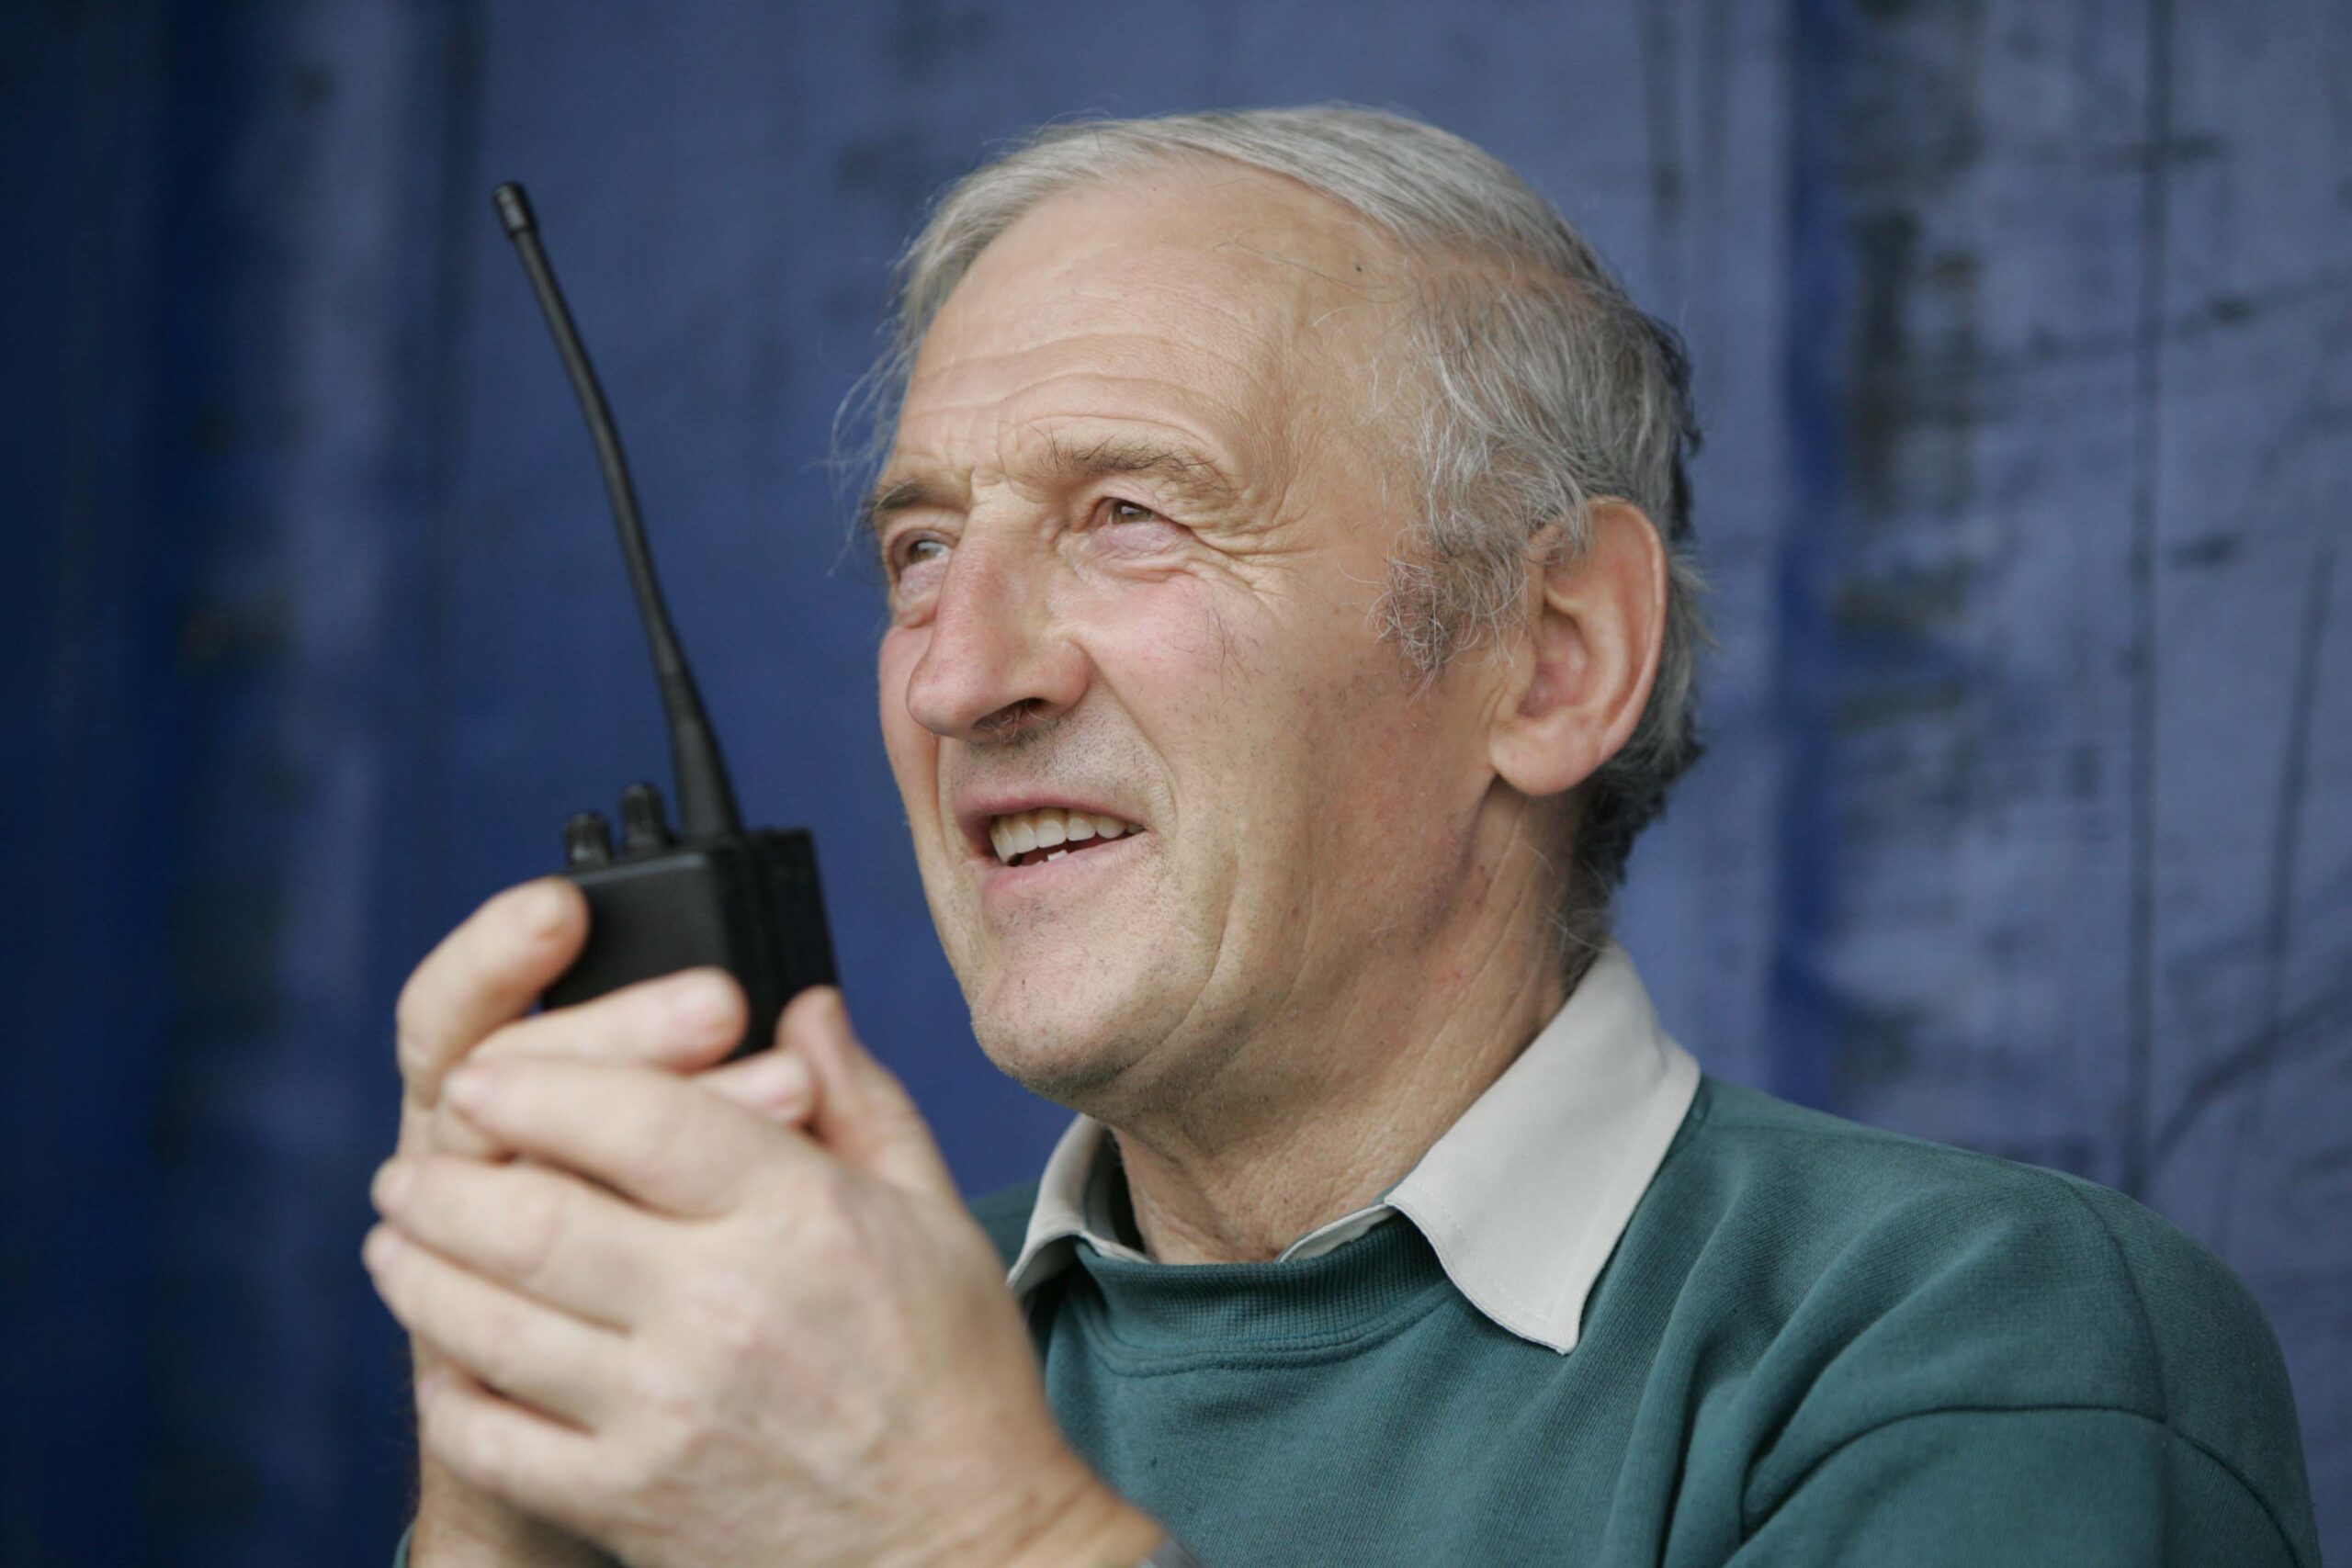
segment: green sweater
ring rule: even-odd
[[[1870,1130],[1708,1078],[1588,1303],[1581,1339],[1565,1357],[1497,1328],[1452,1287],[1419,1231],[1400,1217],[1311,1260],[1176,1267],[1106,1258],[1086,1247],[1028,1301],[1053,1408],[1071,1441],[1120,1493],[1170,1525],[1210,1564],[1977,1564],[2318,1563],[2315,1531],[2290,1395],[2277,1345],[2255,1303],[2222,1265],[2156,1215],[2116,1193],[2073,1178]],[[1018,1189],[974,1205],[1009,1262],[1021,1243],[1033,1190]]]

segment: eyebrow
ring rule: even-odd
[[[952,509],[960,503],[959,497],[943,487],[924,479],[910,479],[876,487],[861,504],[860,514],[865,532],[877,539],[888,519],[908,511]]]
[[[1180,500],[1204,507],[1227,506],[1238,501],[1238,490],[1209,457],[1179,445],[1150,437],[1110,436],[1076,445],[1049,437],[1039,476],[1067,487],[1123,475],[1145,475],[1154,478]],[[968,501],[967,489],[946,486],[930,478],[912,477],[876,487],[865,502],[861,513],[867,531],[877,537],[889,518],[908,511],[958,508]]]

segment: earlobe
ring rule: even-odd
[[[1667,558],[1658,533],[1640,508],[1621,501],[1602,501],[1591,506],[1589,541],[1584,550],[1530,558],[1527,616],[1510,666],[1512,687],[1495,717],[1490,754],[1497,772],[1510,786],[1533,798],[1558,795],[1582,783],[1625,744],[1649,698],[1663,639],[1668,584]]]

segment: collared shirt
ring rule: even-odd
[[[1589,967],[1563,1008],[1505,1071],[1378,1202],[1315,1229],[1285,1249],[1282,1259],[1312,1258],[1399,1216],[1420,1229],[1455,1288],[1485,1316],[1514,1335],[1565,1354],[1575,1347],[1587,1298],[1688,1111],[1701,1078],[1697,1062],[1665,1032],[1629,954],[1612,942]],[[1118,1180],[1104,1125],[1082,1115],[1063,1134],[1047,1163],[1021,1249],[1007,1282],[1020,1299],[1071,1264],[1078,1245],[1131,1261],[1148,1259],[1117,1239],[1111,1183]]]

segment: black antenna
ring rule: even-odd
[[[507,233],[515,245],[556,342],[594,441],[635,593],[651,649],[668,723],[683,837],[692,840],[741,832],[741,818],[722,755],[662,596],[633,487],[613,418],[539,241],[534,216],[522,185],[510,182],[497,186],[493,200]]]

